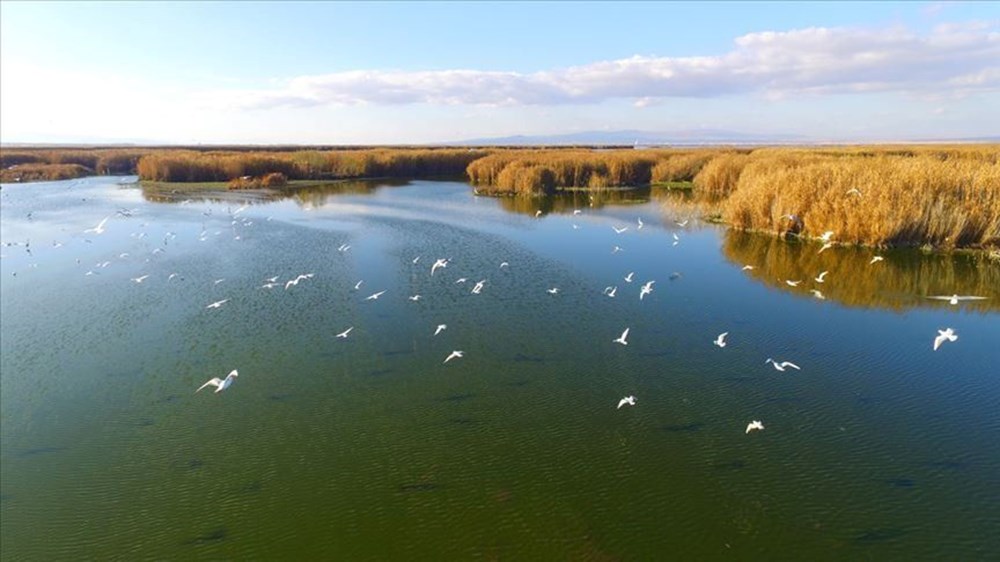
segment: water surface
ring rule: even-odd
[[[451,558],[559,559],[988,558],[1000,550],[1000,286],[997,265],[977,258],[888,251],[883,262],[869,266],[873,251],[787,243],[701,223],[663,191],[609,192],[536,200],[484,198],[461,182],[347,183],[306,190],[285,199],[268,194],[145,192],[128,178],[88,179],[3,187],[0,274],[0,516],[3,559],[388,559]],[[193,390],[234,368],[241,376],[222,394]],[[978,293],[991,299],[954,307],[926,295]],[[932,351],[934,335],[952,326],[960,339]],[[796,362],[802,371],[778,372],[765,363],[768,357]],[[746,436],[749,421],[762,419],[766,430]],[[435,258],[451,258],[448,267],[429,275]],[[636,395],[636,407],[614,408],[625,395]],[[639,286],[652,279],[654,292],[640,301]],[[711,343],[720,332],[730,332],[724,350]],[[84,233],[108,216],[104,234]],[[285,282],[306,273],[314,275],[285,290]],[[628,326],[628,346],[611,343]],[[453,349],[466,356],[442,364]],[[830,270],[823,285],[810,279]],[[275,275],[279,286],[260,288]]]

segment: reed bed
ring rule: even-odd
[[[722,219],[737,229],[783,233],[791,231],[806,237],[817,237],[832,230],[834,240],[841,243],[883,246],[913,246],[928,245],[939,248],[1000,246],[1000,165],[995,158],[966,155],[941,159],[932,153],[910,156],[877,154],[869,157],[852,157],[807,155],[797,162],[784,155],[751,156],[722,207]]]
[[[142,180],[182,182],[227,181],[247,176],[258,178],[271,173],[280,173],[292,180],[307,179],[347,179],[356,178],[461,176],[472,161],[485,155],[484,151],[458,149],[370,149],[366,150],[279,152],[179,151],[165,151],[145,155],[138,161],[137,172]]]

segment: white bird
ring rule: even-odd
[[[444,361],[443,363],[447,363],[449,361],[454,358],[462,358],[464,353],[465,352],[461,351],[455,350],[457,351],[452,351],[449,355]]]
[[[212,303],[207,306],[206,305],[206,309],[215,308],[219,308],[230,299],[225,299],[223,300],[217,301]]]
[[[771,363],[777,371],[785,371],[786,367],[793,368],[797,370],[801,370],[800,367],[791,362],[785,361],[781,363],[775,362],[773,359],[769,358],[765,361],[765,364]]]
[[[130,279],[137,284],[142,283],[145,279],[149,277],[149,275],[148,274],[135,278]]]
[[[620,409],[622,406],[627,405],[633,406],[636,404],[636,400],[635,396],[629,396],[625,397],[620,400],[616,409]]]
[[[874,256],[870,262],[870,265],[880,261],[883,261],[885,257],[881,256]]]
[[[576,208],[573,212],[573,215],[579,215],[581,214],[581,210],[577,209]]]
[[[680,240],[679,236],[675,233],[672,233],[673,240],[675,241],[675,242]]]
[[[817,253],[821,253],[826,250],[833,247],[835,245],[831,242],[826,242]]]
[[[623,345],[629,345],[626,339],[629,333],[630,328],[626,328],[623,332],[620,337],[612,341],[612,343],[619,343]]]
[[[854,194],[860,196],[862,195],[862,192],[856,188],[852,188],[845,193],[849,195]]]
[[[225,280],[223,277],[222,279],[218,279],[213,282],[213,285],[217,285]]]
[[[548,289],[547,290],[548,293],[553,295],[558,294],[559,290],[559,288],[555,287]]]
[[[509,267],[509,263],[507,262],[501,262],[499,268]]]
[[[231,385],[233,381],[238,375],[238,371],[234,369],[223,379],[217,378],[213,378],[209,380],[196,390],[196,393],[209,386],[213,386],[217,387],[214,393],[218,393],[226,389]]]
[[[755,269],[754,268],[754,266],[750,265],[745,265],[742,267],[742,271],[751,270]]]
[[[537,210],[535,214],[536,219],[542,215],[542,211],[541,210]]]
[[[418,301],[422,298],[422,296],[418,294],[410,296],[407,298],[411,301],[417,302]]]
[[[638,219],[637,217],[637,224],[638,222],[637,230],[639,230],[643,228],[644,224],[640,216]]]
[[[754,420],[748,424],[745,433],[748,434],[753,430],[763,430],[764,426],[760,420]]]
[[[972,300],[985,300],[989,297],[975,296],[960,296],[956,294],[955,295],[947,296],[942,295],[936,296],[928,296],[929,299],[944,300],[948,301],[952,305],[957,305],[959,301]]]
[[[628,227],[616,228],[618,227],[612,227],[614,231],[618,234],[621,234],[628,230]]]
[[[178,275],[177,273],[172,273],[168,276],[167,281],[169,281]]]
[[[653,291],[652,285],[656,282],[654,281],[649,281],[641,287],[640,292],[640,300],[643,300],[644,296],[652,293]]]
[[[818,238],[824,242],[829,242],[834,233],[833,231],[826,231]]]
[[[824,283],[825,279],[825,277],[828,273],[828,271],[822,271],[814,280],[818,283]]]
[[[480,294],[483,288],[485,283],[485,279],[476,283],[476,284],[472,290],[472,294]]]
[[[270,282],[271,283],[266,283],[261,286],[260,288],[265,289],[271,289],[279,285],[278,283]]]
[[[605,288],[604,293],[607,296],[613,298],[616,296],[617,286],[611,287],[613,286],[609,286]]]
[[[350,245],[345,243],[338,247],[338,251],[341,252],[345,252],[349,250],[351,246]]]
[[[437,259],[432,266],[431,271],[431,275],[433,276],[435,272],[439,267],[442,268],[447,267],[449,260],[447,259]]]
[[[579,227],[578,225],[574,223],[573,225],[572,223],[572,227],[574,230],[579,229]]]
[[[296,286],[302,280],[309,279],[312,275],[298,275],[295,279],[287,281],[285,285],[285,290],[287,290],[292,286]]]
[[[786,284],[793,287],[797,287],[801,282],[801,280],[793,281],[789,280],[785,280]]]
[[[458,279],[455,281],[455,284],[463,284],[467,282],[467,278],[463,277]]]
[[[363,280],[359,280],[356,284],[355,283],[354,290],[359,290],[363,282]]]
[[[419,261],[420,260],[420,256],[418,256],[412,260],[412,264],[416,265]]]
[[[84,230],[84,233],[89,233],[102,234],[105,230],[105,225],[111,216],[107,216],[102,220],[93,228]]]
[[[380,296],[386,292],[386,290],[384,290],[370,295],[364,299],[365,301],[372,300],[377,300]]]
[[[681,222],[676,222],[674,223],[683,228],[684,226],[685,228],[689,221],[689,219]]]
[[[340,338],[345,339],[347,338],[349,333],[353,330],[353,326],[351,327],[350,327],[346,330],[336,335],[336,338]]]
[[[447,328],[447,324],[439,324],[441,325],[437,325],[436,329],[433,335],[435,336]]]
[[[935,352],[945,340],[952,342],[956,341],[959,338],[952,328],[948,328],[944,330],[938,330],[938,336],[934,339],[934,343],[933,348]]]
[[[619,246],[615,245],[613,248],[612,253],[617,253],[625,250]]]
[[[826,298],[821,291],[815,289],[811,291],[815,298],[819,299],[820,300],[826,300]]]
[[[629,272],[624,278],[625,281],[629,283],[630,283],[634,280],[633,279],[634,272]]]
[[[713,343],[718,347],[723,348],[727,345],[725,341],[724,342],[725,338],[728,334],[728,332],[724,332],[719,335]]]
[[[279,277],[280,276],[273,276],[273,277],[265,279],[266,282],[269,283],[276,283]]]

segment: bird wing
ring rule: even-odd
[[[943,334],[941,334],[934,339],[934,343],[933,348],[936,351],[947,336]]]
[[[989,297],[977,296],[958,296],[957,299],[960,300],[987,300],[988,298]]]
[[[789,367],[793,368],[797,370],[801,370],[799,366],[798,366],[793,363],[785,361],[781,365],[784,367]]]
[[[222,380],[216,377],[209,380],[196,390],[196,393],[205,388],[211,386],[221,387]]]

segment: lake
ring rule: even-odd
[[[659,189],[526,199],[481,198],[462,181],[350,182],[312,188],[285,198],[258,192],[210,194],[141,189],[133,178],[99,178],[1,187],[0,328],[0,539],[2,559],[560,559],[986,559],[1000,550],[1000,266],[972,256],[834,247],[739,233],[699,221],[696,204]],[[235,369],[240,376],[222,393],[196,388]],[[925,297],[956,294],[989,296],[955,306]],[[960,338],[933,351],[934,336],[949,326]],[[767,358],[800,366],[777,371]],[[640,300],[640,286],[650,281],[653,291]],[[766,429],[745,433],[754,419]],[[628,327],[627,345],[613,342]],[[450,260],[430,275],[435,259]],[[712,342],[728,331],[724,349]],[[616,406],[632,394],[637,404]]]

